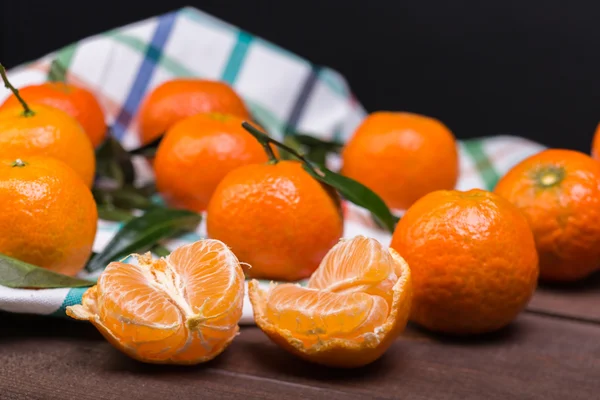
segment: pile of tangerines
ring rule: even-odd
[[[260,130],[243,101],[226,83],[197,79],[174,79],[156,87],[142,102],[136,119],[141,144],[159,142],[155,156],[148,160],[154,169],[157,189],[168,206],[206,214],[208,239],[182,246],[163,259],[139,254],[135,263],[111,262],[84,296],[82,304],[67,308],[71,317],[92,322],[115,347],[143,362],[193,364],[209,360],[221,353],[238,333],[247,278],[287,281],[264,288],[254,279],[247,285],[256,323],[274,342],[302,358],[326,365],[350,367],[368,364],[383,354],[404,328],[409,319],[430,330],[450,334],[467,335],[495,331],[509,324],[526,305],[540,280],[571,281],[582,279],[600,268],[600,162],[578,151],[549,149],[521,161],[500,180],[493,191],[478,190],[454,191],[459,172],[456,138],[444,124],[426,116],[397,112],[374,112],[365,118],[341,152],[342,174],[372,189],[391,209],[403,212],[389,247],[363,236],[343,240],[343,201],[335,190],[312,177],[298,160],[280,159],[280,148],[259,141],[241,125],[245,121]],[[96,230],[97,209],[90,191],[94,180],[94,150],[105,140],[106,124],[102,109],[90,90],[67,83],[47,83],[14,89],[1,71],[6,84],[14,93],[0,108],[0,227],[0,253],[67,275],[77,275],[90,256]],[[592,148],[593,157],[600,158],[600,126]],[[293,283],[308,278],[307,284]]]

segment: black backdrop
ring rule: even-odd
[[[489,1],[399,0],[250,0],[144,1],[120,0],[88,1],[0,0],[0,60],[9,67],[37,57],[80,38],[187,5],[192,5],[302,55],[315,63],[332,67],[346,76],[360,101],[371,111],[379,109],[405,110],[432,115],[442,120],[461,138],[507,133],[528,137],[550,146],[572,148],[588,152],[593,132],[600,117],[600,1],[519,0]]]

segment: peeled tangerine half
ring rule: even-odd
[[[305,287],[294,284],[273,284],[266,290],[261,289],[255,279],[249,283],[249,294],[253,307],[256,323],[275,343],[304,359],[324,365],[340,367],[357,367],[373,362],[385,352],[406,326],[412,300],[412,284],[409,266],[397,252],[381,245],[378,241],[361,236],[348,240],[342,240],[329,251]]]
[[[234,338],[239,330],[238,323],[241,317],[244,293],[244,275],[238,260],[225,244],[217,240],[202,240],[178,248],[165,258],[154,259],[149,255],[137,256],[137,265],[115,262],[109,264],[98,280],[97,285],[87,290],[80,305],[68,307],[67,314],[75,319],[88,320],[98,329],[111,344],[128,355],[142,362],[172,364],[196,364],[210,360],[222,352]]]

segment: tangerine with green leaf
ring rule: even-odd
[[[336,244],[343,234],[343,219],[338,195],[334,190],[313,178],[298,161],[276,161],[271,153],[272,160],[266,163],[246,165],[229,172],[218,185],[209,203],[207,211],[207,230],[209,237],[221,240],[227,244],[241,261],[247,265],[246,272],[250,277],[291,281],[295,281],[310,276],[330,249]]]
[[[600,164],[589,156],[577,151],[561,149],[549,149],[529,157],[512,168],[497,184],[494,192],[507,199],[522,211],[527,218],[535,236],[536,245],[540,260],[540,279],[552,281],[575,281],[586,277],[600,269]]]
[[[0,159],[0,227],[0,253],[50,270],[72,276],[77,274],[85,265],[91,253],[97,227],[97,210],[92,194],[77,174],[66,164],[54,158],[41,156],[28,156],[21,159]]]

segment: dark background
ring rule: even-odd
[[[192,5],[286,48],[318,64],[330,66],[345,75],[360,101],[371,111],[382,109],[413,111],[434,116],[444,121],[459,138],[509,133],[528,137],[550,146],[572,148],[588,152],[595,127],[600,120],[600,1],[521,0],[489,1],[401,0],[284,0],[262,1],[255,0],[143,1],[110,0],[66,1],[0,0],[0,60],[9,67],[37,57],[83,37],[187,5]]]

